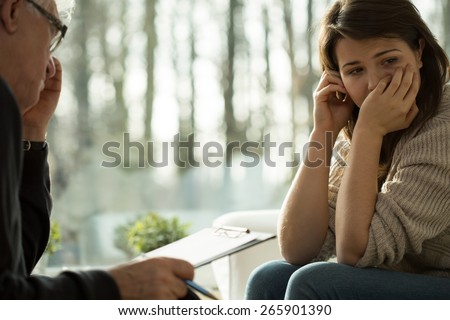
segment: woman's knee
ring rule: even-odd
[[[250,274],[246,289],[246,299],[255,299],[259,300],[268,299],[274,300],[279,299],[283,299],[287,284],[291,275],[299,268],[284,261],[270,261],[258,267]]]
[[[290,279],[286,289],[286,299],[300,300],[329,299],[333,299],[334,294],[330,288],[330,284],[333,278],[338,277],[342,270],[338,270],[341,266],[335,263],[329,262],[319,262],[306,265],[295,272]]]

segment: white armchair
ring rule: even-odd
[[[244,298],[246,283],[251,272],[258,266],[265,262],[272,260],[281,259],[277,240],[276,238],[264,242],[227,257],[217,260],[212,263],[212,268],[217,284],[219,290],[223,299],[230,299],[235,300]],[[278,216],[280,210],[275,210],[238,211],[225,214],[215,219],[213,224],[216,226],[235,226],[248,228],[252,231],[265,232],[276,234]]]

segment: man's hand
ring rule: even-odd
[[[46,80],[44,89],[40,94],[39,102],[23,114],[23,137],[25,140],[36,141],[43,141],[45,140],[48,124],[56,109],[58,101],[60,96],[62,84],[62,68],[58,59],[53,58],[55,67],[55,75],[52,77]]]
[[[188,291],[186,285],[183,280],[192,280],[194,275],[194,269],[192,265],[183,260],[168,258],[152,258],[138,261],[134,261],[114,268],[109,271],[118,286],[122,299],[179,299],[185,297]]]

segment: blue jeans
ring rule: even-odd
[[[393,300],[397,299],[406,300],[413,299],[417,300],[428,299],[438,300],[443,299],[450,299],[450,279],[424,275],[392,271],[374,268],[357,268],[346,265],[329,262],[319,262],[301,266],[292,265],[284,261],[273,261],[262,265],[253,271],[247,284],[246,293],[246,299],[257,300],[274,300],[289,299],[296,300],[319,299],[330,300],[339,299],[354,300],[358,299],[371,300]]]

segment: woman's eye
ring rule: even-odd
[[[349,70],[347,74],[350,75],[356,75],[362,71],[362,68],[353,68],[355,69],[351,69],[350,72]]]
[[[392,64],[398,61],[398,59],[396,58],[390,58],[386,60],[382,63],[385,64]]]

